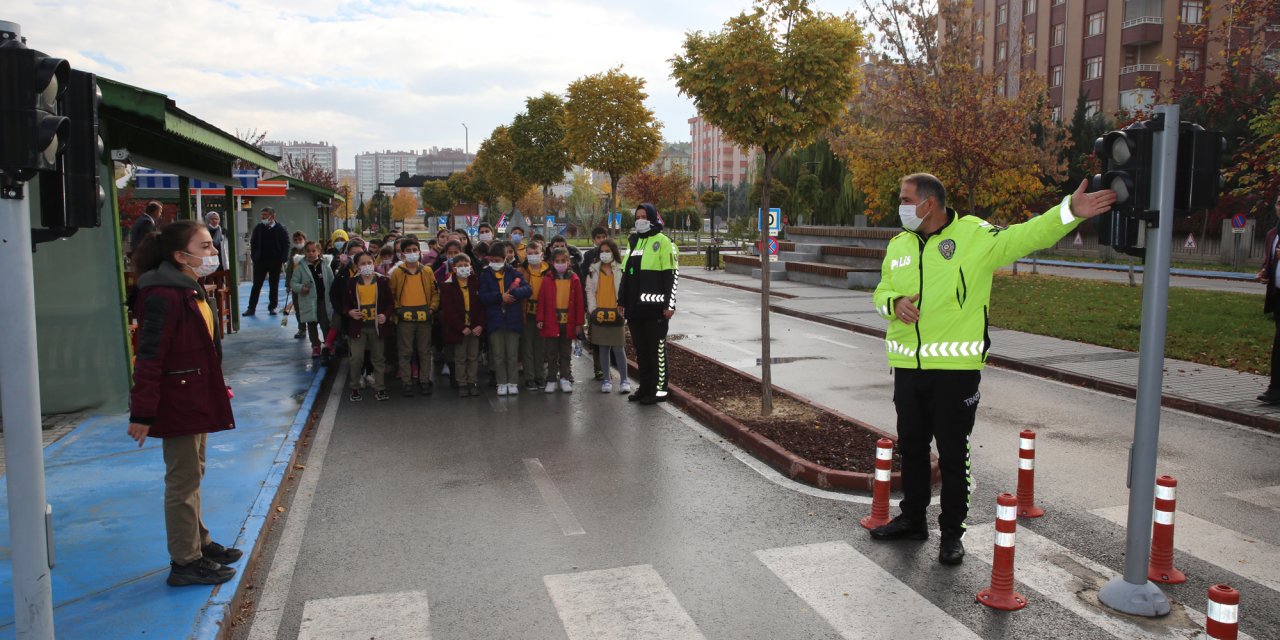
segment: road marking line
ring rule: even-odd
[[[758,355],[758,352],[745,348],[726,340],[718,339],[712,339],[711,341],[738,351],[747,355]]]
[[[729,304],[735,304],[733,305],[739,304],[737,301],[729,299],[716,297],[715,299]]]
[[[652,639],[657,640],[703,640],[704,636],[652,565],[634,566],[569,574],[547,575],[543,579],[567,634],[570,640]]]
[[[1017,533],[1015,578],[1019,581],[1101,629],[1118,638],[1139,638],[1155,640],[1174,638],[1199,638],[1204,624],[1204,614],[1174,602],[1172,615],[1139,623],[1134,618],[1113,612],[1097,601],[1096,591],[1118,573],[1025,528],[1019,528]],[[994,544],[992,523],[970,527],[965,536],[966,546],[973,556],[989,564],[993,561]]]
[[[893,637],[914,638],[980,638],[975,633],[878,565],[858,552],[845,541],[829,542],[756,551],[755,555],[797,595],[820,615],[846,640],[876,639],[886,637],[886,630],[892,630]]]
[[[345,640],[351,638],[376,638],[380,640],[430,640],[428,597],[423,591],[407,591],[396,593],[368,594],[306,601],[297,640]]]
[[[325,408],[315,430],[307,459],[307,467],[301,476],[268,571],[259,591],[261,596],[256,604],[253,621],[247,636],[247,640],[276,640],[284,609],[287,603],[310,512],[337,414],[340,407],[348,371],[347,367],[342,367],[331,383],[331,390],[325,404]]]
[[[1249,503],[1276,511],[1280,511],[1280,486],[1273,486],[1244,491],[1228,493],[1226,495]]]
[[[856,346],[828,338],[820,336],[810,336],[815,339],[831,344],[855,350],[860,348]]]
[[[551,512],[554,518],[561,528],[565,536],[582,535],[586,533],[579,523],[554,482],[538,458],[523,459],[526,468]]]
[[[1263,585],[1275,591],[1280,591],[1280,549],[1262,541],[1183,512],[1177,512],[1174,545],[1176,549]],[[1094,514],[1121,525],[1127,524],[1127,504],[1113,507],[1092,510]]]

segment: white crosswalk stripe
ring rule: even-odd
[[[351,638],[376,638],[380,640],[430,640],[428,604],[427,595],[419,590],[406,592],[360,595],[306,601],[297,640],[347,640]]]
[[[883,638],[890,629],[894,638],[937,638],[960,639],[980,637],[845,542],[839,541],[756,551],[755,555],[794,592],[820,615],[846,640]]]
[[[1181,511],[1176,516],[1174,543],[1176,549],[1263,585],[1275,591],[1280,591],[1280,548]],[[1113,522],[1124,525],[1127,521],[1127,505],[1093,510],[1093,513]]]
[[[704,636],[653,567],[648,564],[629,567],[546,576],[543,579],[570,640],[702,640]]]
[[[1226,495],[1249,503],[1276,511],[1280,511],[1280,486],[1271,486],[1251,490],[1228,493]]]
[[[1015,579],[1097,627],[1118,638],[1155,640],[1200,637],[1205,618],[1202,612],[1175,603],[1175,614],[1163,619],[1157,624],[1136,622],[1132,617],[1112,613],[1097,601],[1096,594],[1099,588],[1118,573],[1025,528],[1019,528],[1015,550]],[[993,561],[994,527],[990,523],[970,527],[964,538],[966,548],[972,556],[989,564]],[[1035,596],[1028,594],[1031,606],[1035,606]],[[1178,608],[1185,612],[1185,618],[1176,614]]]

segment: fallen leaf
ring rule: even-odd
[[[285,511],[284,507],[277,506],[276,509],[277,512],[283,512]]]

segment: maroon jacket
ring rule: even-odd
[[[560,336],[560,325],[558,321],[557,298],[557,280],[561,280],[551,271],[542,279],[537,308],[537,321],[543,324],[539,335],[544,338],[574,337],[584,323],[583,287],[577,274],[570,272],[567,279],[571,281],[566,331],[568,335]]]
[[[443,340],[447,344],[461,344],[465,337],[462,332],[464,328],[485,327],[486,311],[478,298],[479,278],[474,272],[468,279],[467,295],[470,299],[470,317],[468,321],[461,287],[454,280],[457,274],[450,274],[440,283],[441,301],[440,314]]]
[[[1273,250],[1273,245],[1276,241],[1277,232],[1280,227],[1270,229],[1265,236],[1264,247],[1266,257],[1262,267],[1263,279],[1266,288],[1263,313],[1280,312],[1280,300],[1277,300],[1277,285],[1273,282],[1277,260],[1277,252]]]
[[[387,337],[391,335],[392,327],[391,323],[394,312],[394,297],[390,287],[388,278],[375,273],[374,280],[377,284],[376,309],[377,313],[385,316],[388,321],[378,326],[377,337]],[[364,322],[353,319],[347,314],[352,310],[360,308],[356,288],[360,279],[359,275],[345,279],[345,288],[340,309],[342,316],[346,322],[346,330],[349,337],[356,338],[360,337],[363,330]]]
[[[181,436],[233,429],[235,425],[229,395],[222,373],[219,337],[210,335],[205,319],[196,303],[206,295],[193,279],[167,261],[159,267],[142,275],[137,284],[138,343],[131,395],[131,422],[150,425],[149,436],[161,438]]]

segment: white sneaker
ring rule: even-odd
[[[519,386],[516,384],[507,384],[507,395],[514,396],[519,394]]]
[[[573,382],[567,379],[562,378],[559,383],[561,391],[567,393],[571,393],[573,389]]]
[[[613,390],[613,386],[611,381],[606,380],[602,383],[601,388],[601,393],[611,393]]]
[[[504,384],[499,384],[496,391],[498,396],[506,396],[508,392],[508,385]]]
[[[557,388],[556,382],[550,380],[546,385],[544,391],[549,394],[555,392]]]
[[[621,393],[626,393],[628,394],[632,392],[632,387],[629,381],[623,381],[620,386],[619,391]]]

